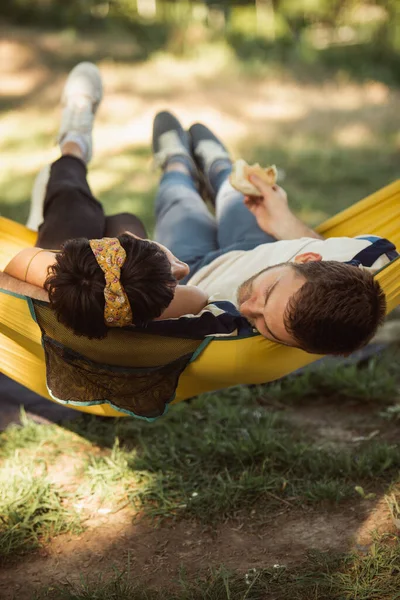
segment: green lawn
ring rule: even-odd
[[[118,37],[61,33],[43,33],[32,30],[12,30],[3,36],[4,55],[9,58],[3,72],[4,91],[0,101],[3,112],[0,118],[0,152],[4,166],[0,174],[0,214],[22,222],[26,219],[32,183],[40,167],[58,157],[54,144],[60,116],[59,98],[65,78],[72,65],[82,59],[97,61],[103,74],[106,95],[99,111],[94,132],[94,159],[89,169],[89,182],[109,213],[129,210],[137,213],[151,230],[153,223],[153,204],[159,174],[151,170],[150,144],[152,120],[158,110],[168,108],[175,112],[186,126],[201,119],[222,137],[234,156],[258,161],[262,164],[275,163],[283,173],[282,185],[287,189],[292,207],[309,223],[315,224],[397,178],[398,174],[398,90],[378,81],[354,82],[339,69],[329,79],[313,81],[310,72],[305,82],[294,67],[267,62],[249,70],[236,57],[230,45],[221,43],[200,45],[187,59],[159,51],[146,61],[141,61],[134,38],[126,34]]]
[[[392,349],[361,367],[327,365],[276,384],[251,388],[243,387],[207,395],[175,407],[167,416],[151,425],[128,419],[111,420],[85,416],[62,427],[36,424],[24,417],[22,426],[11,426],[0,435],[1,489],[0,557],[3,563],[3,577],[37,548],[51,547],[58,535],[65,533],[61,549],[71,539],[84,540],[88,530],[98,527],[102,515],[109,520],[122,511],[129,516],[125,527],[154,528],[166,545],[173,529],[183,524],[216,539],[227,527],[260,538],[268,549],[269,538],[279,550],[279,531],[273,521],[303,523],[303,529],[321,514],[335,527],[350,513],[338,548],[336,539],[333,550],[321,549],[311,535],[300,559],[292,560],[289,553],[284,563],[265,564],[262,556],[253,555],[253,566],[244,557],[236,566],[204,562],[196,563],[198,578],[194,577],[191,561],[180,560],[180,568],[166,579],[163,591],[152,584],[149,588],[129,562],[134,551],[111,533],[100,550],[113,561],[103,561],[103,568],[87,572],[64,572],[61,580],[51,581],[53,567],[47,568],[45,554],[40,560],[46,570],[40,587],[28,585],[38,600],[46,598],[151,599],[261,599],[265,598],[394,600],[400,580],[399,541],[393,519],[399,519],[400,490],[399,485],[400,453],[395,434],[397,428],[398,360],[400,351]],[[380,514],[370,531],[359,534],[364,524],[375,512]],[[386,528],[378,528],[382,513],[386,513]],[[159,546],[153,546],[150,552],[159,553]],[[233,562],[227,551],[226,562]]]

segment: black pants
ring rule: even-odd
[[[147,237],[146,231],[140,219],[131,213],[122,213],[111,216],[105,216],[103,208],[99,201],[93,196],[86,179],[87,172],[86,165],[78,158],[68,155],[62,157],[52,164],[44,204],[44,220],[39,229],[38,237],[36,245],[41,248],[52,249],[59,249],[64,242],[70,239],[82,237],[93,239],[105,237],[115,237],[127,231],[143,238]]]

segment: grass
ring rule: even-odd
[[[137,454],[137,450],[130,451],[120,447],[118,438],[116,438],[110,453],[105,454],[99,456],[87,455],[81,471],[84,477],[82,483],[76,492],[77,496],[82,498],[93,497],[100,503],[108,502],[112,498],[113,505],[117,506],[118,502],[125,502],[128,492],[131,498],[135,489],[146,489],[153,477],[150,473],[145,470],[141,471],[137,469],[131,468]]]
[[[375,41],[352,43],[335,44],[322,49],[315,47],[312,41],[304,36],[301,41],[294,42],[293,38],[289,38],[271,41],[259,36],[231,32],[228,36],[228,41],[238,59],[242,64],[245,71],[261,76],[267,72],[275,71],[284,69],[288,72],[295,71],[298,79],[303,82],[307,83],[316,79],[325,80],[327,76],[334,77],[339,73],[347,78],[361,82],[371,80],[383,81],[391,85],[399,85],[398,67],[399,63],[399,53],[395,48],[391,50],[380,48]]]
[[[328,93],[321,91],[321,79],[312,80],[315,68],[307,67],[309,79],[306,85],[299,85],[296,68],[280,63],[270,72],[268,59],[264,71],[250,72],[238,60],[229,44],[223,41],[201,45],[189,56],[179,57],[160,51],[145,62],[135,62],[136,43],[128,34],[122,37],[77,33],[70,38],[63,32],[16,31],[9,41],[17,68],[7,73],[8,93],[1,100],[4,104],[0,150],[5,162],[0,178],[0,214],[24,223],[27,216],[30,193],[34,179],[41,166],[57,157],[57,151],[50,151],[58,128],[59,116],[58,99],[69,68],[80,60],[97,60],[104,74],[106,94],[96,122],[94,142],[95,152],[89,171],[89,182],[109,213],[130,210],[142,217],[151,234],[154,222],[153,203],[159,176],[148,169],[150,161],[151,116],[162,108],[172,108],[187,125],[198,119],[203,120],[220,134],[234,155],[266,164],[274,162],[287,174],[283,184],[287,190],[291,205],[300,216],[313,225],[397,178],[397,91],[375,81],[356,85],[351,78],[336,73],[323,84],[332,86]],[[19,77],[23,77],[26,93],[20,91]],[[31,57],[28,65],[23,61],[27,51]],[[33,66],[44,65],[40,75]]]
[[[38,425],[24,417],[22,427],[12,426],[0,434],[0,510],[1,518],[0,555],[7,557],[33,550],[57,533],[73,530],[77,523],[73,505],[83,501],[92,506],[106,505],[113,511],[130,504],[139,512],[158,519],[195,519],[207,526],[241,514],[255,513],[253,522],[260,522],[277,506],[336,505],[348,501],[363,502],[357,489],[363,489],[363,496],[380,493],[398,481],[400,454],[398,445],[378,440],[357,441],[344,448],[326,448],[318,434],[288,420],[285,410],[272,411],[260,406],[260,388],[238,387],[176,406],[167,417],[150,425],[127,419],[108,420],[85,416],[69,424],[70,431],[51,425]],[[345,395],[362,403],[369,395],[369,384],[378,376],[387,381],[386,393],[393,393],[397,379],[391,371],[387,356],[383,355],[363,369],[352,367],[325,367],[322,373],[307,373],[265,390],[275,400],[311,399],[326,389],[343,389]],[[47,477],[57,465],[58,459],[78,453],[80,460],[76,485],[62,489]],[[382,394],[376,394],[376,412],[382,408]]]
[[[249,510],[260,505],[267,507],[281,497],[295,503],[328,501],[337,502],[356,495],[355,486],[366,485],[369,490],[377,490],[384,482],[396,477],[400,464],[398,446],[377,441],[353,444],[353,447],[341,449],[323,448],[319,437],[288,422],[284,411],[272,412],[260,407],[264,399],[271,400],[281,407],[305,399],[320,399],[334,396],[336,400],[377,403],[377,411],[397,397],[398,381],[396,376],[397,354],[393,350],[369,361],[362,369],[356,366],[326,365],[314,371],[308,369],[302,374],[268,386],[251,389],[240,387],[216,394],[208,394],[187,405],[176,406],[167,417],[149,426],[134,421],[118,420],[112,428],[108,422],[86,417],[70,426],[77,432],[100,444],[112,446],[115,435],[120,441],[111,451],[110,459],[89,459],[85,472],[95,483],[105,470],[109,480],[122,484],[127,498],[151,516],[195,518],[207,522],[232,516],[239,508]],[[195,435],[200,426],[201,436]]]
[[[149,589],[138,583],[129,571],[115,573],[109,577],[90,582],[83,580],[79,584],[67,583],[64,587],[59,586],[39,592],[34,600],[179,600],[397,600],[400,596],[400,539],[394,535],[377,539],[367,554],[357,553],[337,555],[330,553],[310,553],[300,567],[288,568],[278,565],[268,569],[252,569],[245,573],[230,572],[223,568],[211,570],[196,581],[188,580],[183,573],[174,590],[162,589],[163,590]]]
[[[112,486],[118,486],[120,500],[125,499],[152,517],[194,518],[206,523],[231,517],[238,511],[279,504],[280,498],[299,505],[310,502],[330,501],[335,503],[357,496],[355,486],[363,486],[369,492],[379,491],[387,482],[397,478],[400,462],[399,446],[380,441],[358,442],[351,447],[332,450],[321,446],[321,439],[287,420],[284,411],[272,412],[260,407],[260,393],[263,389],[238,387],[218,394],[206,395],[187,405],[176,406],[167,417],[149,426],[139,422],[121,419],[112,424],[90,417],[71,423],[71,428],[78,434],[87,436],[92,442],[111,448],[107,456],[89,457],[84,467],[85,476],[91,487],[91,493],[99,494],[103,500],[112,493]],[[374,397],[374,382],[376,377],[381,377],[386,396],[380,390],[376,390],[375,399],[381,409],[383,400],[393,397],[398,385],[385,356],[373,360],[363,369],[336,366],[298,376],[266,388],[267,395],[284,403],[290,397],[292,401],[340,392],[343,398],[372,401]],[[195,435],[200,426],[202,435]],[[392,369],[397,360],[393,355]]]
[[[323,361],[297,375],[295,374],[280,381],[259,388],[260,397],[264,397],[268,400],[276,400],[282,402],[296,402],[305,397],[325,400],[332,397],[341,399],[353,400],[357,399],[366,402],[385,402],[398,396],[399,390],[399,382],[396,374],[399,356],[399,352],[395,347],[384,352],[378,357],[373,357],[363,365],[349,365],[344,368],[340,362],[335,364],[334,359]]]
[[[20,418],[21,426],[14,424],[9,425],[6,430],[1,432],[0,437],[0,460],[7,458],[18,457],[20,449],[24,449],[25,456],[36,459],[42,459],[45,457],[47,462],[54,459],[61,453],[65,451],[63,448],[68,439],[68,448],[72,453],[75,449],[78,442],[81,447],[84,440],[76,440],[70,433],[55,425],[48,424],[42,427],[28,417],[23,409],[21,409]]]
[[[67,531],[77,532],[79,528],[77,515],[74,510],[66,506],[66,496],[64,492],[47,480],[43,467],[15,458],[3,462],[0,473],[0,561],[13,558],[19,554],[34,550],[54,536]]]
[[[23,426],[12,426],[0,434],[0,559],[6,564],[49,543],[57,534],[81,531],[86,520],[102,510],[113,513],[124,507],[133,515],[147,515],[159,524],[182,521],[195,522],[209,530],[226,522],[243,523],[245,530],[256,531],[283,509],[292,515],[310,511],[347,511],[350,505],[359,514],[366,514],[379,497],[386,493],[387,510],[395,524],[399,523],[400,455],[398,444],[384,442],[381,438],[356,438],[345,446],[327,447],[322,433],[290,418],[296,403],[321,403],[320,394],[336,394],[337,403],[369,414],[375,428],[382,430],[390,422],[379,417],[379,412],[395,403],[399,377],[396,371],[397,353],[393,351],[373,359],[362,368],[327,365],[315,373],[306,372],[283,382],[264,387],[238,387],[178,405],[163,419],[150,425],[131,419],[108,420],[84,415],[64,428],[52,425],[38,425],[23,415]],[[197,580],[183,570],[179,580],[170,580],[164,589],[148,587],[137,572],[117,570],[107,574],[103,567],[101,579],[95,573],[63,583],[54,583],[36,588],[36,600],[202,600],[394,600],[398,598],[400,545],[397,535],[387,533],[359,551],[339,554],[310,552],[299,565],[250,569],[248,573],[201,565]],[[62,475],[66,458],[79,458],[73,482]],[[367,389],[379,376],[387,397],[377,391],[371,395]],[[267,395],[273,406],[262,406]],[[54,483],[54,473],[62,476]]]
[[[0,435],[0,561],[11,559],[20,554],[35,550],[56,535],[66,532],[76,532],[80,530],[79,517],[71,503],[68,491],[50,480],[48,476],[48,470],[63,453],[72,455],[77,448],[77,440],[75,436],[59,427],[51,425],[41,426],[29,419],[22,410],[21,415],[21,426],[11,425]],[[83,439],[78,446],[84,445]]]

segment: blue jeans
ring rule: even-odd
[[[235,250],[250,250],[261,244],[277,241],[273,237],[261,230],[255,218],[243,203],[243,195],[235,190],[227,180],[231,169],[225,169],[220,174],[214,187],[217,191],[215,206],[215,216],[211,214],[199,193],[191,177],[183,173],[175,171],[167,172],[162,176],[155,204],[156,218],[155,239],[170,249],[175,256],[189,265],[191,274],[180,283],[185,283],[200,269],[225,253]]]

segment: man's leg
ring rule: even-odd
[[[138,237],[145,239],[148,237],[143,223],[138,217],[130,213],[119,213],[119,214],[105,217],[105,226],[104,237],[116,237],[126,232],[132,233]]]
[[[77,65],[71,72],[64,87],[62,100],[63,109],[58,138],[62,156],[49,168],[45,168],[39,175],[33,189],[31,211],[27,225],[32,229],[39,230],[37,245],[41,247],[55,249],[68,239],[79,237],[102,237],[104,233],[105,217],[101,204],[92,195],[86,179],[86,164],[90,161],[92,154],[92,130],[94,117],[102,97],[102,84],[99,71],[95,65],[85,62]]]
[[[228,248],[246,250],[253,249],[259,245],[276,241],[274,237],[264,232],[259,226],[255,218],[243,203],[243,195],[231,186],[228,178],[230,171],[223,181],[216,189],[218,190],[216,198],[216,215],[218,226],[218,243],[220,248]]]
[[[154,121],[153,144],[155,159],[164,170],[155,204],[156,218],[156,230],[155,239],[166,246],[181,260],[188,263],[192,270],[197,262],[203,259],[205,255],[217,249],[217,230],[215,220],[210,213],[198,192],[195,180],[196,169],[190,156],[190,149],[187,142],[186,134],[177,120],[168,113],[159,113]]]
[[[201,124],[195,124],[189,130],[191,135],[194,155],[199,168],[203,172],[211,197],[215,201],[216,211],[216,218],[218,226],[218,247],[223,251],[238,250],[249,250],[261,244],[275,241],[275,239],[261,230],[255,218],[243,203],[243,195],[235,190],[230,184],[228,179],[232,169],[232,164],[228,152],[222,143],[208,128]]]
[[[192,265],[207,254],[217,249],[216,228],[216,222],[208,210],[198,192],[188,171],[182,172],[179,168],[175,169],[175,164],[171,162],[171,167],[167,169],[161,179],[158,193],[156,199],[156,228],[155,239],[167,247],[181,260]]]

